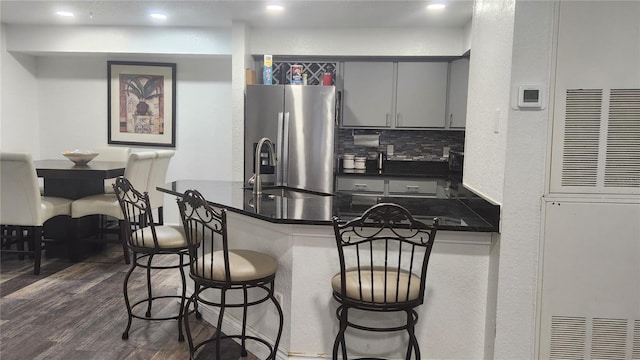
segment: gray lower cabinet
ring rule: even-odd
[[[442,179],[422,179],[400,178],[382,178],[345,176],[337,178],[337,190],[343,192],[348,192],[361,195],[369,195],[397,197],[409,196],[410,197],[424,197],[445,198],[448,196],[446,192],[448,185],[446,180]]]
[[[357,193],[368,194],[384,195],[385,191],[385,179],[379,179],[363,177],[338,177],[337,182],[337,187],[338,191],[351,192]]]

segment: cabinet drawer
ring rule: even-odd
[[[384,194],[384,180],[382,179],[356,178],[354,177],[350,177],[346,178],[337,178],[337,187],[338,191],[360,192],[363,193],[377,193]]]
[[[437,192],[437,180],[389,180],[389,195],[398,194],[410,194],[435,195]]]

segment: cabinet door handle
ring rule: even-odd
[[[400,126],[401,115],[402,114],[398,113],[396,115],[396,122],[395,126],[398,127]]]
[[[367,184],[354,184],[354,190],[359,191],[366,191],[367,189]]]
[[[415,185],[407,185],[406,187],[406,191],[409,192],[415,193],[419,192],[419,186]]]
[[[453,124],[453,115],[451,112],[449,119],[449,127],[451,128]]]
[[[390,115],[391,114],[387,113],[384,115],[386,116],[385,121],[386,119],[385,123],[388,128],[390,125]]]

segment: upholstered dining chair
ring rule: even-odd
[[[163,185],[166,181],[166,176],[171,158],[175,155],[175,151],[171,150],[156,150],[156,156],[152,163],[149,175],[147,190],[150,199],[150,203],[152,210],[157,209],[157,221],[160,225],[164,224],[163,208],[164,202],[164,194],[156,189],[158,186]]]
[[[40,271],[42,251],[43,225],[47,220],[57,216],[70,216],[72,200],[56,197],[41,196],[35,167],[30,154],[22,153],[0,153],[0,223],[2,227],[3,245],[0,252],[7,253],[16,253],[22,256],[27,254],[34,257],[34,274],[38,275]],[[7,236],[18,242],[15,249],[11,248]],[[24,249],[24,241],[28,242],[27,250]],[[27,236],[23,237],[26,231]]]
[[[130,257],[124,232],[124,216],[120,206],[114,193],[104,193],[87,196],[73,201],[71,208],[71,212],[73,227],[73,234],[76,242],[79,241],[78,229],[77,222],[79,218],[92,215],[106,215],[118,219],[118,238],[116,242],[122,244],[125,261],[129,265]],[[156,155],[153,151],[130,153],[125,169],[124,177],[128,179],[135,188],[146,189],[152,162]],[[114,242],[107,239],[98,238],[93,240],[97,242]],[[72,253],[72,260],[76,260],[74,255]]]
[[[182,326],[183,318],[186,313],[185,309],[186,291],[186,278],[184,268],[190,264],[184,260],[189,259],[187,241],[184,235],[184,228],[180,226],[155,226],[149,197],[147,192],[142,193],[136,190],[130,181],[123,177],[118,177],[114,186],[114,191],[123,214],[126,242],[133,255],[131,265],[124,279],[124,296],[128,317],[127,325],[121,339],[128,339],[133,318],[145,320],[178,320],[178,340],[183,342],[184,338]],[[171,294],[154,294],[151,270],[179,269],[181,277],[181,295]],[[129,294],[129,279],[136,268],[146,269],[146,297],[132,303]],[[161,301],[161,299],[180,300],[176,313],[172,315],[157,314],[153,318],[152,313],[153,302]],[[178,263],[165,265],[154,263],[153,259],[161,256],[178,256]],[[135,310],[139,305],[146,306],[146,311],[144,315]],[[196,316],[200,317],[197,312]]]
[[[333,225],[341,270],[332,278],[331,284],[334,298],[339,304],[336,313],[339,323],[339,329],[334,342],[333,359],[337,359],[340,347],[343,359],[347,360],[347,351],[345,333],[348,327],[366,331],[380,332],[407,331],[409,340],[405,358],[410,360],[412,353],[417,360],[421,359],[419,345],[414,331],[418,318],[415,308],[423,303],[424,299],[427,268],[438,225],[438,219],[434,219],[431,226],[413,218],[411,214],[402,206],[390,203],[381,203],[368,208],[361,216],[346,222],[333,217]],[[379,325],[361,324],[348,317],[351,309],[374,313],[387,312],[406,314],[406,324]]]
[[[215,334],[195,346],[187,317],[185,317],[185,325],[191,360],[195,359],[197,351],[206,344],[216,342],[216,359],[221,359],[220,341],[224,338],[240,339],[241,357],[247,356],[246,345],[247,340],[262,344],[268,348],[270,353],[267,359],[275,360],[283,326],[283,312],[274,295],[274,283],[278,265],[277,260],[270,256],[256,251],[229,248],[226,210],[213,208],[197,190],[189,190],[177,200],[188,245],[190,260],[190,277],[195,281],[195,289],[187,303],[187,309],[193,303],[201,303],[220,308]],[[263,338],[247,335],[247,312],[249,306],[260,304],[270,300],[275,307],[279,317],[278,331],[273,344]],[[226,308],[243,308],[241,335],[229,335],[222,332],[223,319]],[[227,292],[243,292],[242,301],[231,300]],[[219,300],[211,297],[210,288],[220,294]],[[252,298],[247,296],[251,290]]]
[[[130,154],[131,154],[131,147],[100,146],[94,148],[94,151],[99,154],[94,160],[95,161],[125,162],[127,162]],[[104,193],[114,193],[113,184],[115,183],[115,179],[104,179]]]

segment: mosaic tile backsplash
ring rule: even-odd
[[[464,151],[464,131],[413,130],[396,130],[352,129],[338,129],[337,133],[338,137],[337,152],[340,156],[345,153],[352,153],[358,156],[366,156],[369,158],[375,158],[378,151],[387,152],[387,145],[393,145],[394,151],[394,155],[389,157],[390,159],[397,158],[409,158],[417,160],[423,160],[438,159],[442,157],[444,147],[449,146],[451,151]],[[373,135],[379,133],[379,147],[369,147],[354,145],[353,135]]]

